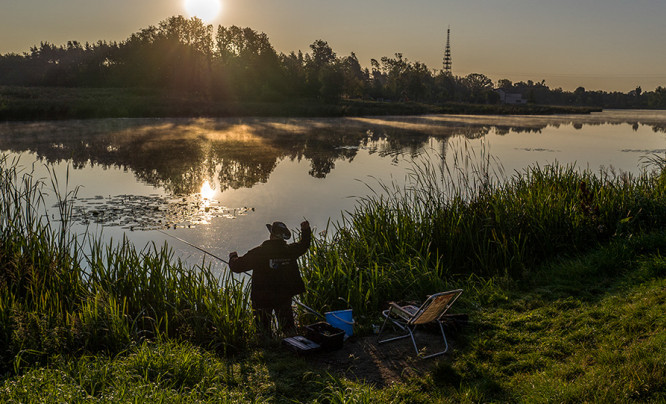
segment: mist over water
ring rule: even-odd
[[[295,230],[307,218],[319,233],[355,206],[356,199],[382,190],[378,183],[403,184],[414,165],[426,162],[436,167],[458,163],[461,170],[477,167],[478,160],[488,161],[493,175],[510,176],[533,164],[575,164],[579,169],[600,170],[637,174],[646,168],[646,156],[666,154],[666,112],[622,110],[583,115],[539,116],[435,116],[310,119],[122,119],[27,123],[7,123],[0,125],[0,151],[11,159],[18,158],[26,173],[34,169],[38,177],[48,178],[46,164],[52,166],[62,186],[72,190],[78,187],[74,231],[98,233],[117,241],[125,235],[139,248],[154,241],[158,245],[168,241],[177,256],[191,263],[201,263],[202,253],[159,232],[167,232],[225,258],[232,250],[242,254],[268,237],[265,225],[279,219]]]

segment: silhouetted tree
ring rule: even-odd
[[[198,19],[175,16],[138,31],[119,43],[112,42],[82,43],[72,40],[63,45],[42,42],[25,53],[0,55],[0,85],[29,86],[144,87],[212,97],[221,102],[231,100],[276,100],[309,98],[335,102],[342,97],[365,98],[388,101],[415,101],[437,103],[452,101],[482,103],[500,102],[491,79],[476,72],[460,78],[442,71],[432,71],[423,63],[410,61],[400,53],[377,60],[371,59],[369,68],[363,68],[355,54],[340,58],[326,41],[319,39],[310,44],[310,53],[294,52],[278,55],[266,34],[236,26],[214,28]],[[544,81],[513,82],[507,79],[497,81],[497,87],[523,96],[533,103],[558,105],[590,105],[614,108],[666,108],[663,86],[648,92],[639,87],[625,92],[588,91],[582,86],[572,92],[549,88]]]
[[[344,76],[344,86],[343,91],[347,96],[355,98],[363,98],[368,79],[368,72],[363,70],[355,54],[352,52],[350,56],[346,57],[341,60],[341,66]]]
[[[490,102],[491,93],[493,93],[493,85],[492,80],[483,74],[476,73],[472,73],[464,77],[462,81],[468,92],[468,97],[472,102],[485,103]]]
[[[310,46],[312,53],[311,66],[317,69],[321,68],[328,65],[333,64],[336,60],[336,54],[328,44],[328,43],[320,39],[313,42]]]

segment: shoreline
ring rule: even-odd
[[[310,118],[442,114],[487,115],[529,115],[584,114],[603,111],[597,107],[533,105],[475,104],[449,102],[437,105],[414,102],[402,102],[359,100],[341,100],[335,103],[325,103],[318,100],[301,99],[293,100],[236,101],[220,100],[201,94],[188,94],[141,88],[81,88],[59,87],[14,87],[0,86],[0,122],[114,118],[218,118],[241,117],[306,117]]]

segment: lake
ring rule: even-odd
[[[380,190],[379,183],[403,184],[414,164],[428,163],[436,167],[459,164],[461,169],[470,169],[464,162],[489,160],[494,174],[506,177],[535,164],[575,165],[580,169],[637,174],[644,170],[648,156],[666,154],[666,111],[622,110],[580,115],[536,116],[475,116],[449,115],[315,119],[299,118],[190,119],[114,119],[0,124],[0,151],[50,184],[48,166],[55,174],[62,190],[77,190],[74,205],[76,223],[72,229],[80,234],[87,230],[115,242],[125,235],[138,247],[168,242],[177,256],[191,263],[200,263],[204,254],[170,236],[181,238],[225,259],[232,250],[242,254],[268,237],[265,225],[279,219],[295,230],[307,218],[318,233],[326,229],[329,222],[339,221],[345,211],[353,210],[357,199]],[[55,204],[53,192],[49,194],[48,206]],[[215,267],[224,268],[220,262],[211,262]]]

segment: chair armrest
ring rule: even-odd
[[[408,322],[413,316],[412,314],[397,304],[393,302],[392,301],[389,305],[389,315],[392,313]]]

